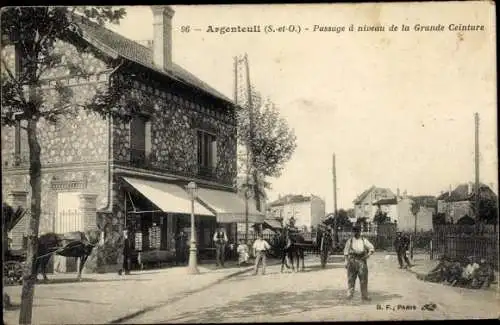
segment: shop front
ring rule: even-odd
[[[180,262],[186,264],[191,233],[191,215],[192,203],[190,195],[181,184],[169,183],[123,176],[127,216],[126,225],[134,244],[134,249],[138,254],[137,260],[140,265],[155,263]],[[224,228],[228,236],[229,243],[236,247],[238,240],[237,224],[245,221],[245,201],[234,192],[198,187],[195,194],[194,206],[196,239],[199,259],[214,259],[215,252],[213,236],[218,228]],[[248,206],[249,223],[263,223],[265,216],[257,211],[254,206]]]

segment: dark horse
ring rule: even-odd
[[[305,267],[304,260],[304,248],[299,244],[303,244],[305,241],[303,236],[297,233],[289,231],[286,227],[279,236],[279,249],[281,252],[281,272],[283,272],[285,266],[290,269],[286,261],[286,257],[290,260],[292,271],[295,271],[294,260],[296,261],[297,272],[299,269],[299,264],[302,259],[302,266],[301,270],[304,271]]]
[[[48,280],[46,273],[47,266],[51,256],[55,254],[66,257],[75,257],[80,259],[78,274],[78,279],[81,280],[81,273],[88,258],[96,244],[97,243],[91,243],[84,232],[77,231],[75,232],[69,232],[64,234],[48,233],[39,236],[38,241],[38,246],[37,259],[35,265],[36,274],[38,274],[39,268],[43,276],[44,280]]]

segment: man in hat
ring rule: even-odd
[[[347,269],[348,283],[348,294],[347,298],[351,299],[353,296],[355,288],[356,280],[359,277],[362,298],[363,302],[371,300],[368,296],[368,272],[367,261],[368,257],[374,253],[374,246],[366,238],[362,237],[360,227],[356,225],[353,228],[353,235],[347,241],[344,249],[345,265]]]
[[[399,231],[398,231],[395,239],[393,244],[395,249],[397,253],[398,261],[400,268],[412,267],[412,266],[408,258],[406,253],[408,249],[409,245],[409,241],[408,237],[404,235]],[[406,264],[406,266],[404,266],[403,259]]]
[[[219,228],[215,233],[213,237],[213,239],[215,244],[216,252],[216,265],[224,267],[225,253],[225,247],[228,241],[228,238],[224,228]]]

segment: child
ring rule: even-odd
[[[238,260],[238,264],[240,267],[243,263],[244,264],[248,263],[249,258],[249,254],[248,251],[249,251],[248,247],[244,242],[244,240],[240,240],[240,242],[237,248],[237,252],[239,257]]]

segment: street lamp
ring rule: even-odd
[[[188,274],[198,274],[199,272],[197,265],[197,256],[196,237],[195,225],[194,202],[196,197],[197,191],[197,186],[195,182],[191,182],[185,187],[190,195],[191,201],[191,236],[189,253]]]

